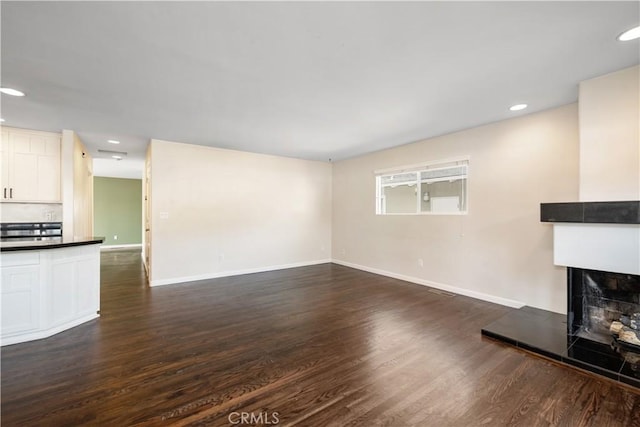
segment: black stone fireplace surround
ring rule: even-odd
[[[513,311],[482,329],[482,335],[487,336],[560,362],[592,372],[635,387],[640,388],[640,348],[618,341],[610,330],[611,322],[620,322],[633,329],[640,327],[635,321],[640,315],[640,276],[568,267],[567,272],[568,314],[564,315],[529,307],[525,307]],[[547,222],[633,224],[640,224],[640,201],[624,202],[549,203],[541,205],[541,222]]]

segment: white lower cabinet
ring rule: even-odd
[[[29,256],[13,256],[19,254],[11,254],[12,256],[2,258],[1,278],[2,282],[1,305],[2,312],[1,317],[1,330],[2,336],[27,332],[39,329],[40,323],[40,267],[38,254],[29,254]]]
[[[74,247],[2,253],[0,262],[2,279],[0,286],[1,308],[2,308],[1,345],[7,345],[47,337],[97,317],[99,312],[99,288],[100,276],[99,245],[86,245]]]

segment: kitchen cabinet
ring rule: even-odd
[[[3,255],[1,272],[2,284],[0,289],[2,314],[1,332],[3,337],[30,332],[38,329],[40,308],[39,304],[40,292],[40,262],[38,253],[30,253],[23,255],[11,254]]]
[[[28,241],[21,247],[22,242],[15,243],[18,247],[0,247],[0,272],[1,276],[0,289],[1,325],[0,346],[9,345],[48,337],[55,334],[99,317],[100,303],[100,244],[103,239],[88,238],[66,241]],[[34,243],[40,243],[42,248],[35,247]]]
[[[48,307],[50,327],[58,327],[65,324],[72,323],[75,319],[84,318],[94,318],[99,310],[99,245],[69,248],[64,250],[54,250],[49,252],[51,262],[50,267],[52,280],[49,288]]]
[[[61,201],[61,138],[59,134],[10,128],[2,128],[0,158],[2,169],[0,176],[1,202],[42,202],[55,203]]]

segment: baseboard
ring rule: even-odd
[[[142,248],[142,244],[124,244],[120,245],[101,245],[101,249],[106,250],[112,249],[135,248]]]
[[[465,296],[514,308],[520,308],[526,305],[522,302],[504,298],[484,293],[426,280],[415,277],[405,275],[335,259],[318,260],[263,267],[231,271],[227,271],[190,276],[179,277],[157,280],[151,280],[150,286],[159,286],[203,280],[257,273],[329,263],[333,263],[360,270],[413,283],[438,289],[456,294]]]
[[[99,318],[99,314],[93,313],[51,328],[46,330],[42,330],[29,333],[19,334],[2,338],[0,342],[0,346],[11,345],[46,338],[87,322],[94,319]]]
[[[498,304],[514,308],[520,308],[526,305],[525,303],[496,296],[466,289],[413,277],[365,266],[336,259],[332,259],[333,263],[360,270],[409,282],[442,290],[448,292]]]
[[[317,260],[286,264],[239,270],[227,271],[190,276],[178,277],[166,279],[154,280],[150,280],[150,286],[161,286],[180,283],[211,279],[234,276],[272,271],[284,269],[301,267],[322,264],[331,263],[332,259],[323,259],[321,260]]]

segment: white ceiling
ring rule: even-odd
[[[640,22],[640,2],[355,2],[277,2],[1,2],[1,84],[26,91],[24,99],[1,95],[1,113],[6,125],[43,130],[75,129],[96,159],[96,174],[104,176],[140,176],[147,142],[153,138],[316,160],[337,160],[576,101],[578,82],[639,63],[639,41],[619,42],[615,36]],[[128,151],[127,159],[119,162],[97,152],[97,148]],[[510,104],[526,102],[531,108],[517,114],[507,110]],[[119,147],[106,143],[107,139],[121,140]]]

